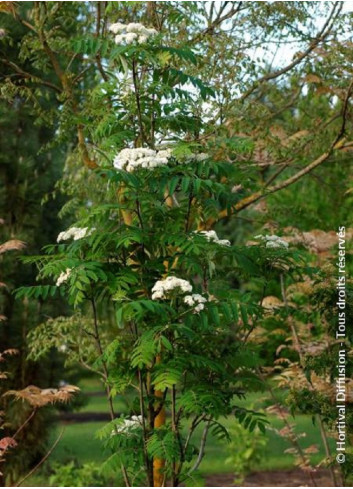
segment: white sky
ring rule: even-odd
[[[300,43],[292,43],[290,42],[279,45],[274,42],[270,52],[260,47],[248,50],[247,53],[254,61],[261,64],[263,62],[267,63],[271,61],[274,69],[280,68],[290,62],[301,47]],[[346,13],[353,12],[353,0],[342,1],[336,3],[343,3],[343,7],[342,14]],[[320,30],[326,20],[326,16],[322,17],[318,15],[316,24],[318,32]],[[309,0],[313,3],[325,3],[322,1],[317,1]],[[353,31],[352,36],[353,38]]]
[[[352,12],[353,10],[353,1],[349,0],[349,1],[342,2],[344,3],[343,11],[346,12]]]

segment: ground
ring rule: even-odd
[[[246,487],[304,487],[302,486],[314,487],[310,480],[309,474],[299,469],[290,469],[292,470],[272,471],[261,471],[255,472],[247,476],[241,486]],[[207,477],[206,487],[234,487],[238,486],[234,482],[234,477],[230,474],[225,474],[221,475],[211,475]],[[313,474],[316,486],[321,487],[332,487],[331,481],[328,471],[324,470],[321,470]]]

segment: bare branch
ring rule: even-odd
[[[52,446],[46,454],[31,471],[18,482],[14,485],[14,487],[18,487],[22,485],[24,481],[28,479],[48,458],[54,450],[60,441],[64,433],[65,428],[63,428]]]
[[[234,211],[239,211],[244,209],[250,205],[264,198],[268,195],[274,193],[287,187],[298,181],[300,179],[307,174],[311,172],[317,167],[324,162],[331,156],[334,151],[342,148],[344,144],[345,140],[344,138],[338,142],[332,145],[326,152],[321,155],[311,163],[301,170],[294,175],[281,182],[276,185],[267,188],[266,190],[257,192],[248,197],[245,198],[238,202],[234,207]],[[218,217],[223,218],[228,215],[227,211],[222,211]]]
[[[264,198],[268,195],[274,193],[287,187],[298,181],[304,176],[308,174],[328,159],[332,155],[334,151],[343,149],[348,146],[346,144],[346,139],[344,136],[346,129],[347,116],[349,105],[349,100],[353,92],[353,80],[352,80],[347,90],[341,111],[342,123],[338,133],[331,145],[326,152],[322,154],[307,166],[283,181],[275,185],[263,189],[239,201],[230,211],[226,210],[221,211],[218,216],[218,219],[222,219],[237,211],[243,210],[252,204]],[[276,175],[276,177],[282,172],[282,168]]]
[[[222,14],[227,3],[229,2],[225,2],[225,6],[221,7],[216,17],[210,24],[210,25],[201,32],[195,36],[192,40],[188,41],[191,43],[194,43],[198,41],[203,37],[208,34],[212,33],[217,26],[221,25],[224,21],[229,19],[235,16],[241,9],[243,2],[241,1],[236,3],[238,4],[232,7],[228,12],[223,15]]]
[[[46,86],[54,90],[59,93],[61,93],[61,91],[60,87],[48,81],[44,80],[37,76],[27,72],[23,70],[17,65],[13,62],[3,58],[0,61],[2,63],[5,65],[9,66],[14,69],[16,73],[26,79],[28,79],[35,83],[40,84],[44,86]]]
[[[333,7],[322,29],[315,37],[306,50],[296,57],[296,59],[286,66],[278,70],[269,73],[265,75],[256,81],[240,98],[241,101],[243,101],[248,97],[264,82],[269,81],[275,79],[288,72],[298,65],[314,51],[320,43],[326,39],[331,32],[334,21],[336,20],[341,11],[343,6],[342,2],[335,2]]]
[[[204,456],[206,443],[210,424],[211,423],[211,419],[209,419],[206,423],[205,427],[202,434],[200,445],[199,453],[197,459],[191,469],[189,470],[188,475],[190,475],[196,470],[197,470]]]

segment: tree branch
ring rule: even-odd
[[[317,167],[324,162],[331,156],[334,151],[342,148],[345,142],[345,137],[339,141],[332,144],[328,150],[304,168],[285,180],[262,191],[257,192],[239,201],[234,207],[232,211],[238,211],[242,210],[246,208],[250,205],[266,197],[270,194],[274,193],[287,187],[291,185],[301,179],[302,177],[311,172]],[[219,214],[219,218],[223,218],[228,215],[228,211],[223,211]]]
[[[210,418],[206,423],[205,427],[202,434],[199,452],[197,459],[191,469],[189,470],[188,475],[190,475],[196,470],[197,470],[204,456],[205,449],[207,438],[209,427],[211,422]]]
[[[299,171],[295,174],[281,182],[275,185],[263,189],[241,200],[230,210],[224,210],[219,213],[218,220],[222,219],[235,212],[245,209],[250,205],[266,197],[271,194],[283,189],[295,183],[303,177],[313,171],[317,167],[326,161],[331,156],[334,151],[343,149],[345,148],[346,138],[344,137],[346,130],[347,117],[349,105],[349,100],[353,92],[353,80],[352,80],[347,90],[341,111],[342,123],[339,131],[329,149],[304,168]]]
[[[16,73],[17,73],[24,78],[29,79],[34,82],[41,85],[46,86],[54,90],[59,93],[63,92],[62,91],[60,87],[48,81],[44,80],[37,76],[27,72],[23,70],[16,64],[15,63],[4,58],[1,58],[0,61],[2,63],[5,65],[9,66],[14,69]]]
[[[18,487],[22,485],[22,483],[26,480],[45,462],[54,450],[60,441],[63,435],[65,428],[63,428],[60,433],[58,437],[52,446],[49,450],[45,455],[30,472],[14,485],[14,487]]]
[[[236,7],[233,6],[230,11],[223,15],[221,15],[226,5],[222,9],[222,6],[216,17],[207,28],[192,38],[189,42],[191,44],[199,41],[201,38],[210,33],[218,26],[222,24],[224,21],[229,19],[237,14],[241,9],[243,2],[239,1]],[[225,4],[229,4],[226,1]]]
[[[315,37],[306,50],[299,55],[296,59],[286,66],[273,72],[271,72],[258,79],[240,98],[240,101],[244,101],[248,97],[264,82],[272,80],[286,73],[302,62],[305,58],[309,56],[314,49],[324,40],[325,40],[330,33],[334,22],[340,13],[343,7],[342,2],[335,2],[333,7],[322,29]]]

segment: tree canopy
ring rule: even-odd
[[[31,245],[11,283],[21,307],[37,309],[15,346],[25,349],[29,361],[40,362],[52,351],[64,353],[67,368],[80,365],[101,378],[106,390],[111,421],[99,434],[111,454],[105,465],[119,472],[126,486],[191,483],[204,456],[208,433],[221,439],[230,437],[222,419],[232,416],[251,432],[266,430],[266,417],[238,403],[249,391],[269,388],[280,371],[279,385],[288,391],[287,406],[312,415],[318,421],[334,485],[339,479],[326,443],[335,421],[331,389],[337,375],[335,325],[338,309],[335,299],[333,240],[338,229],[350,240],[353,135],[351,122],[352,74],[352,17],[341,2],[1,2],[1,96],[4,152],[0,164],[5,183],[2,190],[5,236],[25,240]],[[310,467],[309,455],[301,451],[289,424],[287,433],[301,467]],[[114,403],[118,394],[130,400],[129,416],[118,416]],[[351,314],[351,283],[347,281],[347,321]],[[201,446],[194,445],[194,433],[202,426]],[[7,316],[18,325],[18,313],[9,306]],[[348,332],[343,344],[349,352],[351,338]],[[347,373],[352,371],[351,359],[347,359]],[[3,333],[7,343],[16,339]]]

